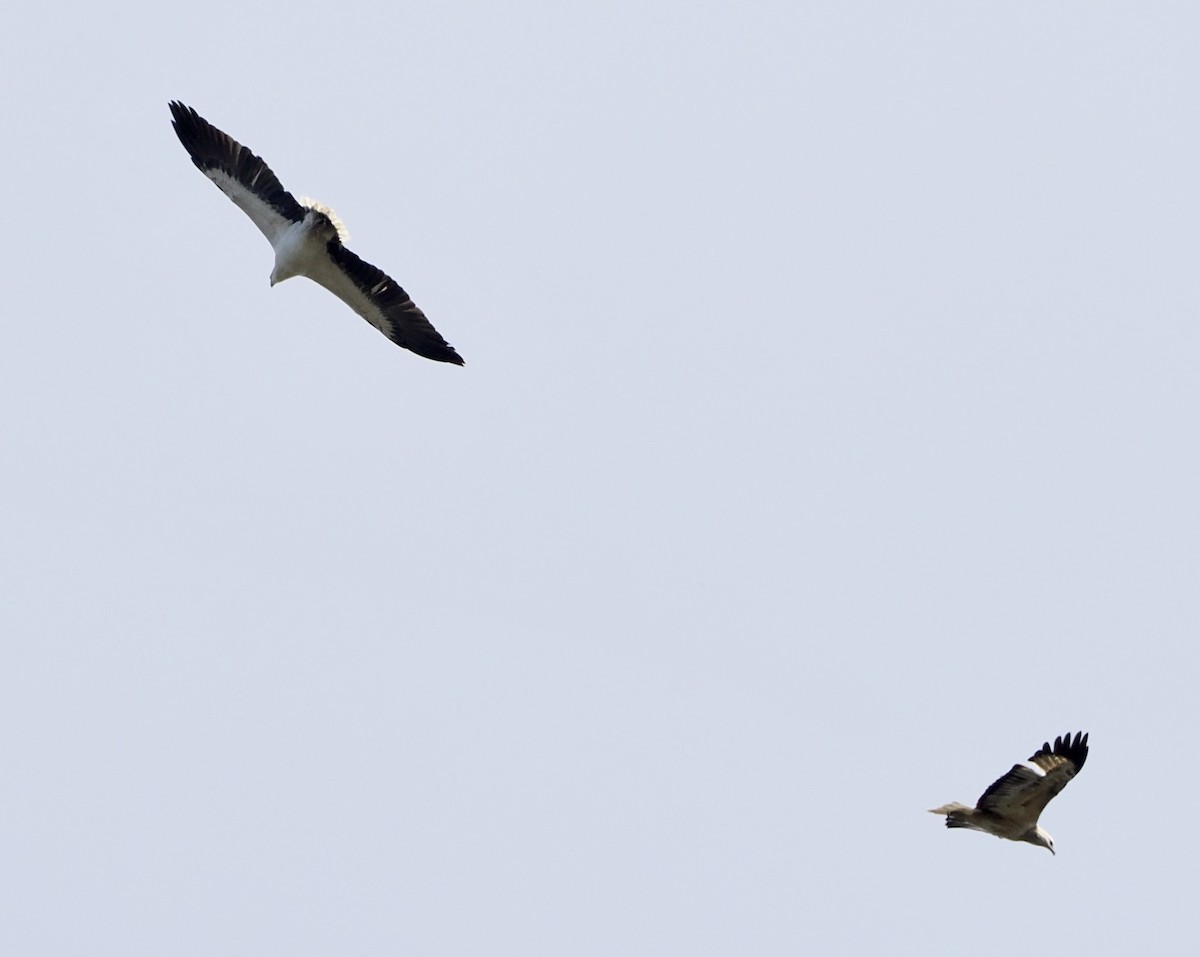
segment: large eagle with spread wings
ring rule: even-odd
[[[169,103],[176,134],[195,165],[243,210],[272,244],[276,262],[269,281],[272,285],[295,276],[305,276],[325,287],[396,344],[427,359],[459,365],[464,362],[395,280],[378,268],[362,260],[344,245],[348,233],[331,209],[311,200],[297,199],[282,186],[265,161],[179,101]]]
[[[946,814],[946,827],[975,829],[1006,839],[1026,842],[1047,848],[1054,854],[1054,843],[1050,835],[1038,825],[1038,818],[1045,807],[1082,768],[1088,755],[1088,734],[1076,733],[1073,739],[1070,732],[1055,739],[1053,747],[1047,742],[1029,759],[1029,764],[1015,764],[1011,770],[988,787],[973,809],[956,802],[931,810],[934,814]]]

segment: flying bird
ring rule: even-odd
[[[333,210],[307,199],[298,200],[283,187],[266,162],[180,102],[169,103],[176,134],[198,168],[249,217],[270,242],[275,250],[275,264],[269,280],[272,286],[294,276],[305,276],[325,287],[396,344],[425,358],[462,365],[463,361],[456,351],[444,340],[400,285],[377,267],[366,263],[343,245],[348,235]]]
[[[1053,838],[1036,823],[1044,808],[1082,768],[1088,755],[1088,734],[1076,733],[1073,739],[1069,733],[1054,740],[1053,748],[1047,741],[1029,760],[1030,764],[1017,764],[1007,773],[992,784],[980,797],[974,809],[956,802],[931,810],[933,814],[945,814],[947,828],[972,828],[1006,839],[1026,842],[1047,848],[1054,854]]]

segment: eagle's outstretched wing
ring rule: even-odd
[[[977,802],[977,810],[1011,820],[1024,820],[1034,824],[1049,801],[1057,795],[1084,765],[1088,754],[1088,734],[1076,733],[1073,739],[1069,733],[1056,738],[1052,747],[1047,741],[1029,760],[1035,767],[1018,764],[987,788]]]

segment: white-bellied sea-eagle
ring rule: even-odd
[[[395,343],[425,358],[462,365],[464,361],[434,328],[400,285],[379,269],[367,263],[343,246],[347,234],[333,211],[317,203],[293,198],[262,159],[201,117],[195,110],[173,100],[170,105],[175,132],[196,166],[218,186],[253,222],[272,244],[276,262],[270,278],[271,285],[294,276],[306,276],[328,289]]]
[[[1030,765],[1018,764],[987,788],[973,809],[956,802],[931,810],[936,814],[945,814],[947,828],[971,828],[1010,840],[1026,842],[1047,848],[1054,854],[1053,838],[1036,823],[1044,808],[1082,768],[1088,755],[1088,734],[1076,733],[1073,739],[1069,733],[1055,739],[1053,747],[1047,742],[1029,759]]]

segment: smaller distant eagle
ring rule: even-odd
[[[1088,755],[1088,734],[1076,733],[1073,741],[1070,732],[1055,739],[1053,747],[1047,742],[1028,760],[1033,765],[1018,764],[991,785],[979,799],[974,809],[956,802],[934,809],[929,813],[946,814],[946,827],[975,829],[1006,839],[1026,842],[1047,848],[1054,854],[1054,846],[1052,837],[1037,824],[1040,814],[1046,806],[1082,768]]]
[[[275,248],[275,265],[270,277],[271,286],[294,276],[305,276],[325,287],[396,344],[428,359],[462,365],[463,359],[440,335],[400,285],[381,270],[359,258],[343,245],[348,235],[333,211],[313,201],[293,198],[262,159],[201,117],[194,109],[174,101],[169,104],[175,132],[196,166],[245,212]]]

